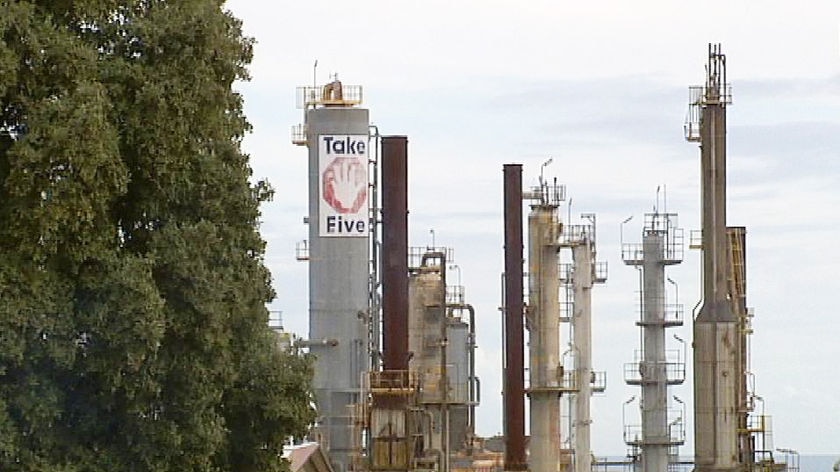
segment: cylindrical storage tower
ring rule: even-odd
[[[421,396],[421,402],[439,403],[441,398],[435,382],[427,386],[429,380],[441,371],[442,354],[441,349],[441,341],[445,318],[441,304],[443,293],[443,281],[438,268],[424,266],[409,278],[409,347],[410,359],[409,367],[411,371],[418,372],[424,385],[424,390]]]
[[[593,283],[592,271],[594,266],[592,241],[586,238],[579,244],[572,247],[574,266],[573,278],[574,302],[574,312],[573,321],[574,336],[573,343],[577,350],[577,355],[575,359],[575,374],[577,381],[577,390],[575,398],[574,445],[575,455],[575,471],[580,472],[591,472],[592,457],[591,450],[591,412],[592,378],[593,374],[592,363],[592,322],[591,299]]]
[[[442,304],[444,293],[444,287],[440,267],[433,265],[429,266],[423,265],[409,278],[409,348],[410,356],[409,369],[419,377],[421,386],[419,401],[427,407],[424,444],[426,450],[443,450],[443,424],[444,420],[440,406],[443,401],[443,392],[441,386],[441,376],[443,372],[442,337],[445,326],[445,318]]]
[[[468,409],[469,395],[469,325],[456,317],[448,318],[447,371],[451,389],[449,399],[450,404],[449,421],[449,451],[456,451],[461,450],[465,447],[469,425],[469,413]]]
[[[369,120],[368,110],[359,108],[327,106],[306,111],[306,125],[309,153],[309,244],[310,351],[316,358],[314,385],[319,415],[318,434],[337,472],[347,471],[353,445],[350,406],[358,401],[361,375],[367,364],[368,330],[364,321],[367,317],[369,264],[368,138]]]
[[[528,218],[529,230],[529,292],[527,313],[529,336],[529,376],[530,418],[529,469],[533,472],[557,472],[559,468],[561,443],[560,432],[560,409],[559,398],[561,377],[559,373],[560,358],[559,301],[559,259],[558,255],[560,223],[557,216],[557,207],[541,201],[533,205]]]

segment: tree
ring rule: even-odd
[[[242,98],[231,89],[235,80],[245,80],[253,45],[219,0],[60,0],[0,1],[0,470],[52,471],[283,470],[279,452],[288,435],[301,435],[314,418],[311,399],[311,362],[298,354],[279,352],[268,328],[265,304],[274,297],[264,260],[264,243],[258,231],[259,204],[272,196],[266,182],[250,183],[251,170],[239,144],[249,128],[242,111]]]

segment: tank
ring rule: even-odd
[[[457,451],[465,448],[469,427],[469,412],[468,408],[469,392],[469,325],[456,316],[448,318],[447,370],[451,388],[449,399],[451,404],[449,421],[450,427],[449,443],[450,451]]]

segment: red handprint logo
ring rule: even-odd
[[[357,213],[366,202],[367,192],[367,169],[360,159],[355,157],[337,157],[325,169],[322,175],[323,200],[340,214]]]

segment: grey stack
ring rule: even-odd
[[[368,329],[365,323],[369,297],[369,276],[368,201],[355,212],[335,213],[330,221],[321,213],[324,207],[325,161],[335,158],[324,154],[324,144],[336,144],[342,138],[365,143],[361,150],[354,149],[364,163],[365,178],[367,174],[367,147],[369,127],[369,110],[348,106],[326,106],[306,110],[306,134],[309,151],[309,341],[310,351],[316,358],[314,384],[319,417],[316,435],[328,453],[336,472],[347,471],[354,448],[351,406],[358,401],[361,376],[368,363]],[[337,176],[342,179],[360,169],[344,169],[347,174]],[[352,202],[346,201],[344,206],[357,206]],[[349,144],[342,150],[349,155]],[[364,219],[354,218],[364,212]],[[364,184],[367,193],[366,177]]]

